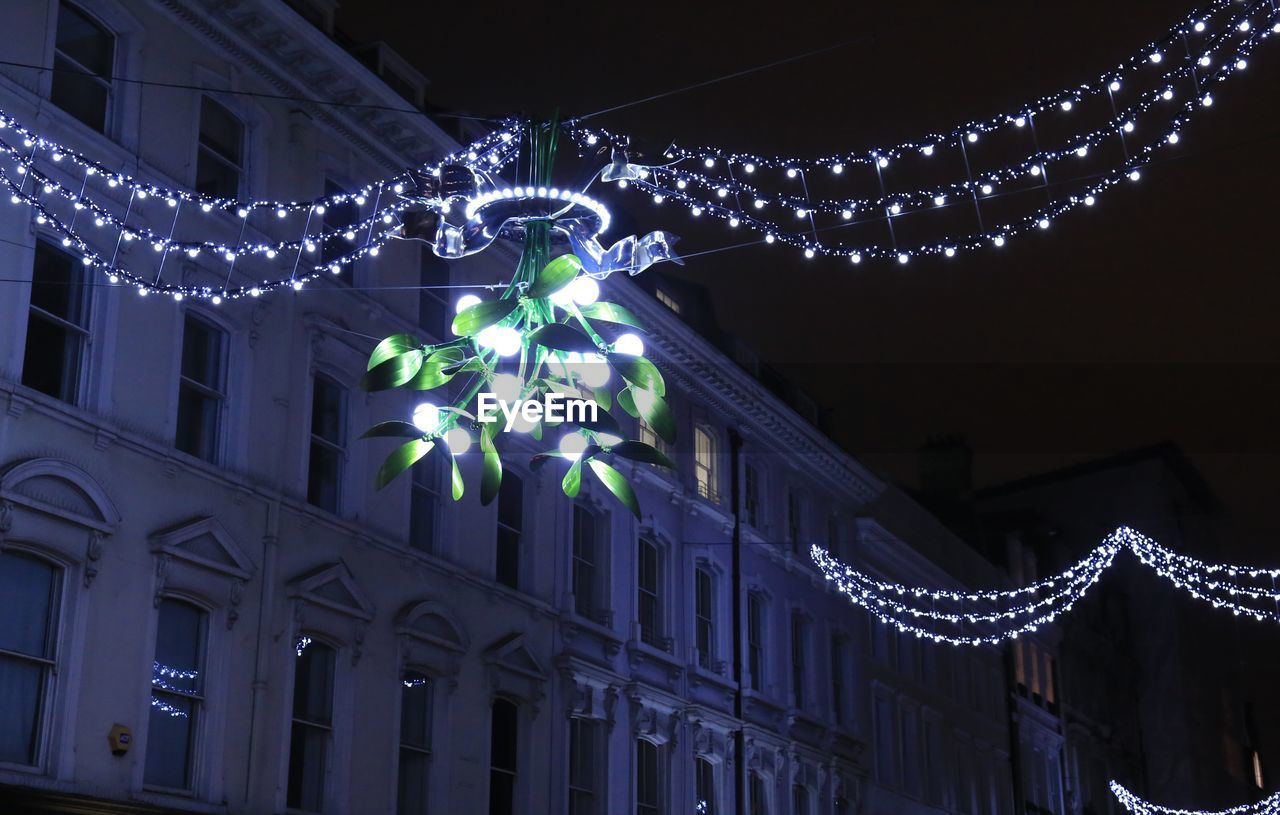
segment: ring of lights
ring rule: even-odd
[[[553,224],[553,235],[558,240],[567,240],[567,230],[578,224],[593,238],[608,230],[612,219],[609,211],[601,202],[580,193],[555,188],[518,186],[492,189],[467,200],[464,212],[470,226],[479,227],[487,237],[500,237],[523,240],[526,224],[533,222],[547,222]]]

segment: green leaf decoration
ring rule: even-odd
[[[608,448],[610,452],[623,458],[643,463],[652,464],[675,470],[677,466],[662,452],[650,445],[637,441],[625,441]]]
[[[631,388],[627,386],[617,394],[617,404],[629,415],[634,418],[640,418],[640,413],[635,404]]]
[[[607,411],[612,407],[612,397],[610,391],[603,387],[594,389],[593,397],[600,408]]]
[[[363,433],[359,438],[363,439],[379,437],[422,438],[425,434],[413,424],[408,422],[394,420],[378,423]]]
[[[450,348],[437,351],[428,356],[416,375],[406,383],[407,387],[418,390],[430,390],[448,383],[452,378],[454,374],[446,373],[446,369],[452,367],[465,359],[465,352],[459,348]]]
[[[368,371],[361,381],[361,388],[370,391],[377,391],[400,387],[414,378],[422,367],[425,353],[420,349],[414,348],[402,353],[392,356]]]
[[[452,325],[453,332],[460,336],[472,336],[486,328],[501,321],[509,315],[519,306],[519,302],[515,297],[482,302],[469,307],[458,314],[454,319]]]
[[[498,496],[503,473],[501,460],[494,444],[493,435],[496,431],[496,424],[489,424],[484,426],[480,434],[480,446],[483,453],[481,488],[481,504],[487,506]]]
[[[530,469],[536,472],[548,462],[553,459],[561,459],[565,457],[559,451],[548,451],[550,452],[538,453],[531,457],[530,462]]]
[[[580,330],[561,323],[549,323],[533,332],[529,337],[530,344],[541,345],[552,349],[569,352],[592,353],[597,352],[597,347],[594,341]]]
[[[609,412],[602,409],[597,411],[595,420],[577,418],[577,411],[575,411],[575,419],[565,423],[578,426],[596,433],[603,433],[621,437],[625,435],[622,431],[618,422]]]
[[[609,362],[625,380],[637,389],[651,391],[658,396],[665,396],[665,383],[660,373],[655,365],[644,357],[611,352],[606,356]]]
[[[633,489],[626,479],[618,470],[603,462],[592,458],[588,463],[594,473],[601,481],[622,503],[628,507],[637,519],[641,519],[641,513],[638,499]]]
[[[367,367],[369,371],[391,358],[415,349],[422,350],[422,343],[409,334],[399,333],[390,336],[380,342],[375,348],[370,357]]]
[[[526,293],[527,297],[536,299],[547,297],[563,288],[573,281],[581,271],[583,267],[581,262],[575,255],[567,254],[554,259],[544,267]]]
[[[565,495],[572,499],[577,497],[579,493],[581,485],[581,472],[583,461],[581,457],[574,461],[562,480],[562,489]]]
[[[473,357],[460,364],[451,365],[443,369],[443,373],[451,377],[463,372],[488,372],[488,368],[481,359],[477,357]]]
[[[579,308],[580,313],[585,319],[630,326],[644,331],[645,329],[636,316],[624,307],[613,303],[598,301]]]
[[[647,391],[637,391],[632,393],[632,397],[638,410],[645,421],[665,442],[672,443],[676,442],[676,422],[668,404],[663,398]]]
[[[381,489],[423,457],[436,445],[434,441],[419,439],[415,439],[399,447],[389,455],[380,468],[377,477],[377,488]]]
[[[464,484],[460,470],[458,466],[456,458],[446,444],[442,444],[438,447],[449,457],[451,469],[451,486],[452,498],[456,501],[460,500],[464,493]]]
[[[541,441],[543,438],[543,426],[541,420],[533,425],[529,432],[530,437],[536,441]]]

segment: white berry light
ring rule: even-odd
[[[426,434],[434,432],[440,423],[440,415],[438,406],[428,402],[423,402],[415,407],[412,421],[416,428]]]
[[[637,356],[643,356],[645,348],[643,341],[636,333],[626,333],[619,336],[614,343],[614,350],[619,353]]]
[[[466,294],[459,298],[455,307],[457,314],[469,308],[482,302],[478,296],[471,294]]]
[[[569,433],[562,437],[559,444],[559,449],[562,455],[567,459],[571,461],[576,461],[580,459],[588,444],[587,439],[580,433]]]
[[[464,429],[459,427],[454,427],[445,434],[444,439],[450,450],[455,456],[464,454],[470,448],[472,441],[470,434]]]
[[[593,278],[583,275],[575,279],[567,288],[572,299],[576,304],[585,306],[595,302],[598,298],[600,293],[599,285]]]

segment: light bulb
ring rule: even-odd
[[[755,172],[755,164],[749,163],[744,166],[745,171],[749,174]]]
[[[610,447],[622,443],[623,438],[611,433],[596,433],[596,439],[601,446]]]
[[[532,431],[537,424],[537,422],[526,418],[522,412],[517,412],[512,423],[512,430],[521,433],[528,433]]]
[[[796,169],[792,168],[787,168],[786,174],[788,178],[794,178],[798,175]]]
[[[934,145],[928,145],[921,149],[924,156],[931,156],[934,151]]]
[[[945,256],[950,258],[954,256],[956,251],[953,247],[947,247],[944,251]]]
[[[1171,89],[1166,89],[1161,94],[1162,98],[1166,101],[1173,99],[1173,93]]]
[[[1096,201],[1095,197],[1092,195],[1088,195],[1084,198],[1084,202],[1086,206],[1093,206]]]
[[[588,354],[583,356],[583,362],[576,367],[583,383],[592,388],[602,387],[609,382],[611,374],[609,366],[604,358],[598,354]]]
[[[484,347],[491,348],[500,356],[504,357],[513,355],[519,351],[521,346],[521,336],[517,330],[508,326],[491,326],[479,332],[476,336],[477,343]]]
[[[1041,219],[1038,223],[1039,228],[1043,230],[1048,228],[1051,222],[1047,219]]]
[[[909,260],[909,256],[904,253],[900,253],[897,258],[899,263],[903,265],[907,264]]]
[[[862,259],[861,255],[857,253],[852,253],[850,257],[851,262],[856,265],[861,263]]]
[[[1157,64],[1161,62],[1162,58],[1162,54],[1159,52],[1154,52],[1149,55],[1149,60],[1153,63]]]
[[[978,135],[976,132],[972,132],[967,135],[967,141],[970,143],[975,143],[978,139]]]
[[[1119,91],[1121,87],[1121,83],[1117,80],[1113,80],[1109,85],[1109,91],[1115,92]]]
[[[1202,106],[1209,107],[1213,105],[1213,98],[1211,94],[1206,94],[1202,100]]]
[[[886,168],[889,164],[889,159],[886,157],[880,157],[877,165],[881,168]]]
[[[587,439],[580,433],[575,432],[564,435],[561,439],[559,445],[559,449],[562,455],[569,461],[578,461],[588,445]]]
[[[982,184],[981,191],[984,195],[988,195],[992,193],[993,189],[992,185],[988,184]]]
[[[455,306],[455,312],[460,313],[469,308],[482,302],[481,298],[472,294],[466,294],[459,298]]]
[[[454,427],[445,434],[444,439],[450,450],[455,456],[465,454],[470,447],[472,442],[470,434],[464,429],[459,427]]]
[[[934,202],[936,206],[942,206],[945,202],[945,196],[939,195],[934,197]]]
[[[1041,167],[1038,165],[1033,165],[1030,170],[1030,174],[1034,176],[1039,176],[1041,173]]]
[[[1131,181],[1138,181],[1141,177],[1140,173],[1136,168],[1130,172],[1128,176]]]
[[[1026,125],[1026,117],[1020,116],[1014,120],[1015,126],[1021,128]]]
[[[413,425],[425,434],[435,432],[440,422],[440,412],[437,406],[429,402],[423,402],[415,407],[412,420]]]
[[[513,403],[518,399],[523,388],[523,382],[518,376],[511,374],[496,374],[490,384],[490,391],[501,400],[508,403]]]
[[[579,305],[589,305],[598,299],[600,292],[599,284],[592,278],[582,274],[566,287],[570,292],[573,301]]]
[[[997,236],[993,241],[994,245],[998,247],[1002,247],[1005,243],[1005,239],[1001,236]]]
[[[1072,110],[1073,104],[1070,100],[1066,101],[1063,101],[1060,106],[1064,112],[1068,112]]]
[[[567,309],[573,300],[573,283],[571,280],[570,284],[566,285],[549,295],[551,303],[563,309]]]
[[[643,341],[637,334],[628,332],[621,335],[614,342],[614,351],[620,353],[636,356],[643,356],[645,348]]]
[[[1175,132],[1168,135],[1167,140],[1169,144],[1176,144],[1179,142],[1180,138],[1178,133]]]

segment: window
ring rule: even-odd
[[[767,790],[763,777],[757,772],[751,772],[749,777],[748,794],[749,815],[768,815]]]
[[[195,740],[202,712],[204,681],[204,659],[207,614],[189,603],[165,598],[158,608],[158,614],[145,764],[144,781],[149,786],[183,790],[191,788]]]
[[[105,132],[112,88],[112,81],[115,53],[115,37],[95,20],[74,5],[63,3],[58,12],[51,97],[53,103],[94,130]]]
[[[763,690],[764,679],[763,638],[763,600],[758,594],[750,593],[747,599],[747,634],[748,668],[750,676],[750,686],[753,691],[759,692]]]
[[[1265,789],[1265,782],[1262,765],[1259,752],[1255,749],[1251,751],[1251,765],[1253,780],[1256,786],[1260,789]]]
[[[346,410],[346,390],[331,378],[316,374],[313,385],[311,437],[308,472],[308,503],[335,514],[339,507],[346,438],[345,416]]]
[[[428,247],[424,247],[422,251],[420,278],[418,323],[419,327],[435,338],[442,339],[450,335],[452,309],[448,295],[450,290],[444,287],[450,284],[450,272],[448,263],[437,255]]]
[[[40,238],[36,243],[21,384],[65,402],[75,403],[79,395],[85,349],[88,339],[89,289],[84,285],[85,267],[76,258]]]
[[[207,322],[188,312],[184,320],[175,445],[181,451],[210,462],[216,462],[218,455],[221,413],[225,397],[225,333]]]
[[[714,632],[714,605],[713,578],[710,572],[703,568],[697,568],[695,572],[695,634],[698,659],[698,664],[705,669],[710,669],[715,655]]]
[[[800,553],[802,546],[803,522],[803,509],[801,497],[795,489],[789,489],[787,493],[787,520],[788,540],[791,544],[794,553]]]
[[[809,796],[807,788],[802,785],[797,784],[793,785],[792,796],[793,805],[792,810],[792,815],[808,815],[809,811]]]
[[[11,550],[0,552],[0,762],[35,766],[40,760],[43,724],[52,687],[60,587],[59,571],[47,562]]]
[[[645,419],[641,418],[638,421],[638,440],[657,449],[665,454],[670,455],[670,451],[669,446],[665,440],[661,438],[653,428]]]
[[[399,748],[397,815],[425,815],[428,804],[428,773],[431,756],[431,709],[433,687],[427,676],[415,671],[406,671],[402,676]]]
[[[791,656],[793,703],[795,708],[804,708],[807,701],[805,684],[807,667],[806,663],[807,657],[806,649],[807,623],[799,612],[793,612],[791,618]]]
[[[596,519],[594,514],[580,506],[574,505],[573,510],[573,562],[572,585],[575,613],[585,617],[593,617],[597,610],[597,565],[598,549],[596,539]]]
[[[321,242],[321,260],[323,264],[330,264],[346,256],[356,248],[354,243],[360,238],[351,229],[360,219],[359,208],[354,199],[345,197],[350,194],[343,187],[327,178],[324,185],[324,197],[331,199],[322,216],[320,227],[323,232],[333,236]],[[350,286],[353,281],[353,268],[351,263],[340,264],[339,273],[330,275],[333,279]],[[331,200],[340,196],[342,200]]]
[[[665,809],[662,804],[662,796],[664,784],[661,747],[643,739],[638,739],[636,743],[636,815],[660,815]]]
[[[298,655],[295,664],[292,719],[286,801],[288,808],[319,813],[323,809],[329,744],[332,730],[332,715],[336,654],[333,648],[318,642],[304,640],[304,645]]]
[[[674,299],[671,295],[661,289],[657,289],[655,292],[656,299],[671,310],[677,315],[681,313],[681,307],[678,301]]]
[[[593,815],[598,812],[596,788],[598,752],[601,748],[598,736],[598,723],[593,720],[576,717],[570,719],[569,748],[569,815]]]
[[[244,155],[245,127],[242,121],[223,105],[208,96],[202,96],[198,134],[195,188],[201,194],[224,198],[236,198],[240,196],[242,178],[244,174]]]
[[[509,471],[504,473],[499,490],[495,578],[499,584],[518,589],[520,545],[523,516],[523,481]]]
[[[418,463],[412,469],[409,544],[412,548],[426,552],[433,552],[434,546],[440,499],[439,486],[440,473],[435,461],[429,459]]]
[[[489,815],[513,815],[515,796],[517,745],[517,707],[506,699],[496,699],[492,705],[491,720],[489,805]]]
[[[715,782],[715,767],[710,761],[701,757],[695,757],[695,776],[696,792],[695,815],[717,815]]]
[[[638,622],[640,627],[642,641],[654,647],[663,647],[660,591],[661,569],[660,553],[656,544],[648,540],[640,539],[638,549],[637,586],[638,590]]]
[[[707,429],[698,426],[695,430],[695,473],[698,495],[713,501],[717,501],[719,497],[717,487],[715,459],[716,453],[715,439]]]
[[[830,644],[832,709],[835,722],[839,725],[845,725],[845,696],[846,692],[845,667],[845,651],[843,638],[836,634],[832,634]]]
[[[750,464],[745,464],[744,469],[744,505],[743,509],[746,523],[756,529],[760,529],[760,489],[759,478],[756,468]]]
[[[874,701],[874,733],[876,757],[876,779],[880,784],[895,790],[899,785],[897,755],[894,733],[896,726],[892,700],[884,697],[877,696]]]

